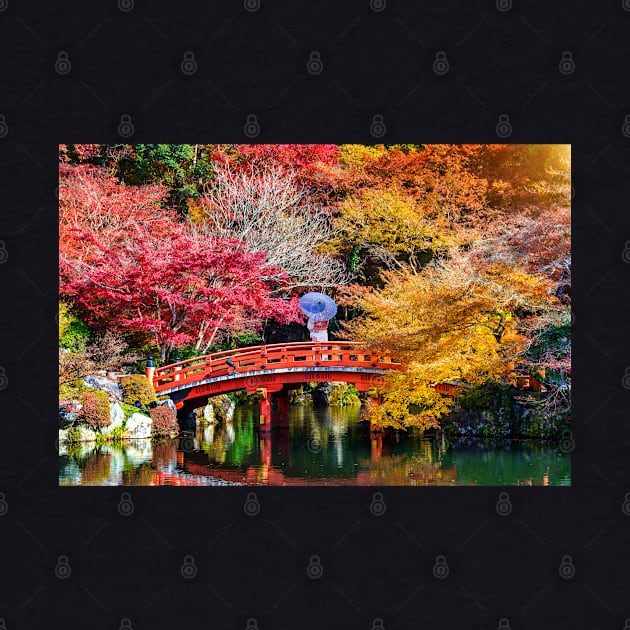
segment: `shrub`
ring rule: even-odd
[[[59,385],[59,401],[62,401],[75,399],[79,399],[81,394],[87,391],[93,391],[93,388],[86,387],[82,379],[78,379]]]
[[[59,385],[61,386],[68,383],[73,384],[84,376],[93,371],[94,367],[84,351],[76,352],[72,352],[66,349],[59,348]]]
[[[170,407],[163,405],[150,409],[149,414],[152,420],[152,435],[159,437],[170,436],[179,432],[179,426],[177,422],[176,414]]]
[[[88,328],[82,321],[77,320],[71,322],[60,337],[59,342],[60,346],[75,351],[79,351],[84,348],[89,339],[90,333]]]
[[[90,333],[86,325],[70,312],[70,305],[64,302],[59,302],[59,346],[76,351],[82,349],[89,339]]]
[[[345,383],[334,383],[328,396],[328,406],[360,406],[360,401],[356,388],[351,388]]]
[[[133,406],[139,400],[143,407],[148,407],[149,404],[156,401],[156,395],[151,384],[144,375],[129,375],[118,379],[123,391],[123,402]]]
[[[87,391],[81,394],[80,400],[83,406],[80,420],[90,428],[96,431],[102,427],[107,426],[111,423],[110,414],[110,406],[107,393],[99,390]]]
[[[67,442],[70,444],[78,444],[81,440],[82,433],[80,427],[76,426],[72,426],[67,429],[66,437],[67,435]]]
[[[93,365],[98,369],[108,371],[120,371],[126,366],[134,363],[142,357],[141,353],[129,351],[129,347],[120,333],[106,332],[105,334],[97,336],[93,342],[87,348],[87,354]]]

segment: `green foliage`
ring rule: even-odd
[[[513,413],[512,408],[514,404],[514,397],[517,392],[515,388],[508,384],[493,382],[478,384],[469,389],[462,391],[458,397],[458,402],[462,409],[466,411],[477,411],[487,409],[492,406],[506,409],[512,419]]]
[[[107,426],[111,423],[109,398],[106,392],[92,389],[92,390],[83,392],[80,396],[80,401],[83,406],[79,419],[81,423],[85,424],[91,429],[97,431],[102,427]]]
[[[127,183],[137,184],[162,183],[168,190],[168,204],[177,207],[181,214],[186,214],[188,200],[199,198],[201,191],[201,182],[207,181],[212,178],[213,170],[209,152],[203,145],[143,144],[136,144],[134,148],[134,155],[124,163],[124,178]]]
[[[527,353],[530,358],[535,361],[541,358],[546,354],[551,353],[559,360],[566,358],[570,353],[571,349],[570,342],[571,336],[571,332],[569,315],[567,314],[564,321],[550,326],[539,333],[535,341],[531,345]]]
[[[58,314],[59,320],[59,346],[74,351],[83,350],[88,342],[90,337],[90,332],[87,326],[72,313],[68,304],[64,302],[60,301]]]
[[[337,407],[350,406],[360,406],[360,400],[358,396],[358,391],[353,386],[351,390],[349,385],[345,383],[335,383],[332,388],[332,390],[328,397],[328,401],[329,406]]]
[[[60,338],[59,342],[62,347],[75,351],[79,350],[84,347],[89,340],[90,334],[88,327],[82,322],[77,320],[70,323],[64,334]]]
[[[66,434],[68,443],[75,444],[81,442],[81,434],[82,432],[80,426],[71,426],[66,430]]]
[[[232,392],[228,394],[236,404],[241,404],[245,405],[254,403],[257,399],[256,394],[249,394],[244,390],[239,390],[241,391]]]
[[[59,400],[67,400],[78,399],[82,393],[89,391],[93,391],[93,388],[85,386],[82,379],[76,379],[76,380],[61,384],[59,387]]]
[[[139,401],[143,407],[148,407],[149,404],[156,401],[156,397],[155,392],[151,384],[144,375],[132,374],[120,378],[119,381],[123,391],[123,402],[129,405],[135,405],[136,401]]]
[[[115,428],[110,432],[105,434],[97,432],[95,442],[97,446],[110,443],[122,442],[125,430],[124,426],[120,426]]]
[[[356,273],[359,267],[361,260],[360,253],[361,249],[359,245],[353,245],[348,264],[349,268],[351,272]]]
[[[230,334],[228,338],[225,341],[218,345],[218,350],[225,350],[251,346],[260,345],[263,343],[263,339],[261,335],[255,332],[246,331],[244,332]]]
[[[124,413],[125,417],[125,421],[134,414],[139,412],[139,409],[133,405],[123,402],[120,405]]]
[[[313,388],[310,385],[316,385],[314,384],[309,384],[309,387],[305,385],[295,389],[291,389],[289,392],[289,403],[293,405],[299,405],[308,404],[312,402],[311,392]]]

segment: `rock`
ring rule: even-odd
[[[226,395],[221,402],[221,410],[223,418],[225,422],[232,422],[236,406],[234,402]]]
[[[110,433],[115,429],[122,426],[124,423],[125,418],[123,409],[121,407],[118,403],[110,403],[110,417],[111,423],[107,426],[101,428],[101,433],[106,435]]]
[[[207,404],[203,409],[203,418],[206,423],[211,424],[216,424],[217,422],[215,415],[214,406],[211,404]]]
[[[78,442],[94,442],[96,439],[96,433],[92,430],[84,426],[80,426],[78,429],[78,433],[73,436]],[[64,430],[60,429],[58,435],[59,435],[58,440],[59,445],[63,445],[67,447],[69,443],[68,430]]]
[[[85,377],[83,381],[86,386],[106,392],[111,399],[117,402],[122,402],[122,387],[117,383],[103,376],[90,375]]]
[[[214,408],[214,413],[215,417],[227,423],[232,421],[235,409],[235,404],[228,395],[221,395],[212,398],[209,402]]]
[[[80,435],[79,442],[94,442],[96,439],[96,432],[84,426],[79,427],[80,431]]]
[[[68,412],[64,412],[60,410],[59,415],[59,425],[61,429],[66,429],[71,426],[77,421],[78,417],[78,413]]]
[[[126,421],[123,437],[127,439],[136,439],[151,438],[151,433],[152,421],[150,417],[144,415],[139,413],[135,413]]]
[[[59,402],[59,421],[61,429],[65,429],[72,425],[78,418],[83,405],[77,400],[69,400]]]
[[[333,390],[333,384],[329,382],[323,382],[319,383],[312,393],[313,404],[317,406],[327,406],[329,403],[329,397]]]
[[[202,415],[202,423],[215,423],[222,421],[228,423],[232,421],[236,405],[228,395],[219,395],[208,399],[207,405],[203,408]]]

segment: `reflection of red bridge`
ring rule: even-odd
[[[308,382],[346,382],[352,384],[360,391],[370,391],[374,401],[378,405],[378,388],[384,384],[383,375],[389,370],[403,370],[402,364],[388,356],[380,356],[367,350],[359,343],[334,341],[318,343],[290,343],[251,347],[220,352],[184,361],[158,368],[148,367],[146,373],[158,394],[170,396],[178,409],[192,409],[206,404],[208,397],[239,390],[245,390],[249,393],[257,393],[260,399],[260,428],[268,431],[271,427],[271,409],[269,393],[278,393],[278,411],[281,416],[286,416],[288,402],[287,389]]]
[[[306,477],[286,475],[280,466],[272,466],[272,439],[270,433],[260,438],[260,463],[243,468],[212,462],[205,463],[199,453],[186,453],[180,450],[176,454],[179,470],[163,470],[158,467],[154,468],[152,485],[183,486],[202,486],[213,485],[211,480],[248,485],[301,486],[314,484],[319,485],[372,485],[373,481],[369,470],[359,470],[351,477]],[[383,438],[381,434],[373,434],[370,439],[370,460],[374,462],[381,459],[384,453]],[[278,432],[276,437],[279,450],[289,453],[287,429]],[[391,454],[391,449],[385,449],[386,453]]]

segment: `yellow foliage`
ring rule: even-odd
[[[417,254],[422,251],[446,246],[448,240],[437,235],[430,222],[422,213],[417,203],[399,187],[386,188],[367,188],[346,199],[340,206],[340,213],[334,223],[342,242],[349,242],[362,248],[388,268],[399,266],[401,257],[406,260],[416,269],[418,265]]]
[[[190,198],[189,197],[186,201],[188,217],[190,221],[194,224],[199,224],[204,222],[207,217],[207,213],[202,207],[197,200]]]
[[[339,146],[339,164],[356,167],[364,167],[368,162],[379,158],[383,156],[387,153],[387,149],[383,144],[370,146],[353,144],[345,144]]]
[[[62,301],[59,301],[58,310],[59,338],[59,342],[62,337],[69,327],[73,319],[72,315],[70,313],[68,304]]]
[[[405,364],[407,372],[390,374],[383,392],[383,405],[370,410],[373,421],[383,425],[432,427],[437,425],[437,420],[451,409],[452,401],[434,390],[432,385],[449,380],[477,383],[499,378],[505,369],[506,362],[522,352],[527,340],[518,333],[515,310],[543,310],[554,298],[547,293],[547,281],[506,263],[480,264],[464,253],[453,251],[450,259],[433,262],[416,274],[410,271],[384,273],[385,287],[366,294],[360,302],[366,316],[350,322],[344,330],[350,338],[364,341],[377,350],[387,352]],[[410,412],[409,405],[421,408],[421,413]]]

